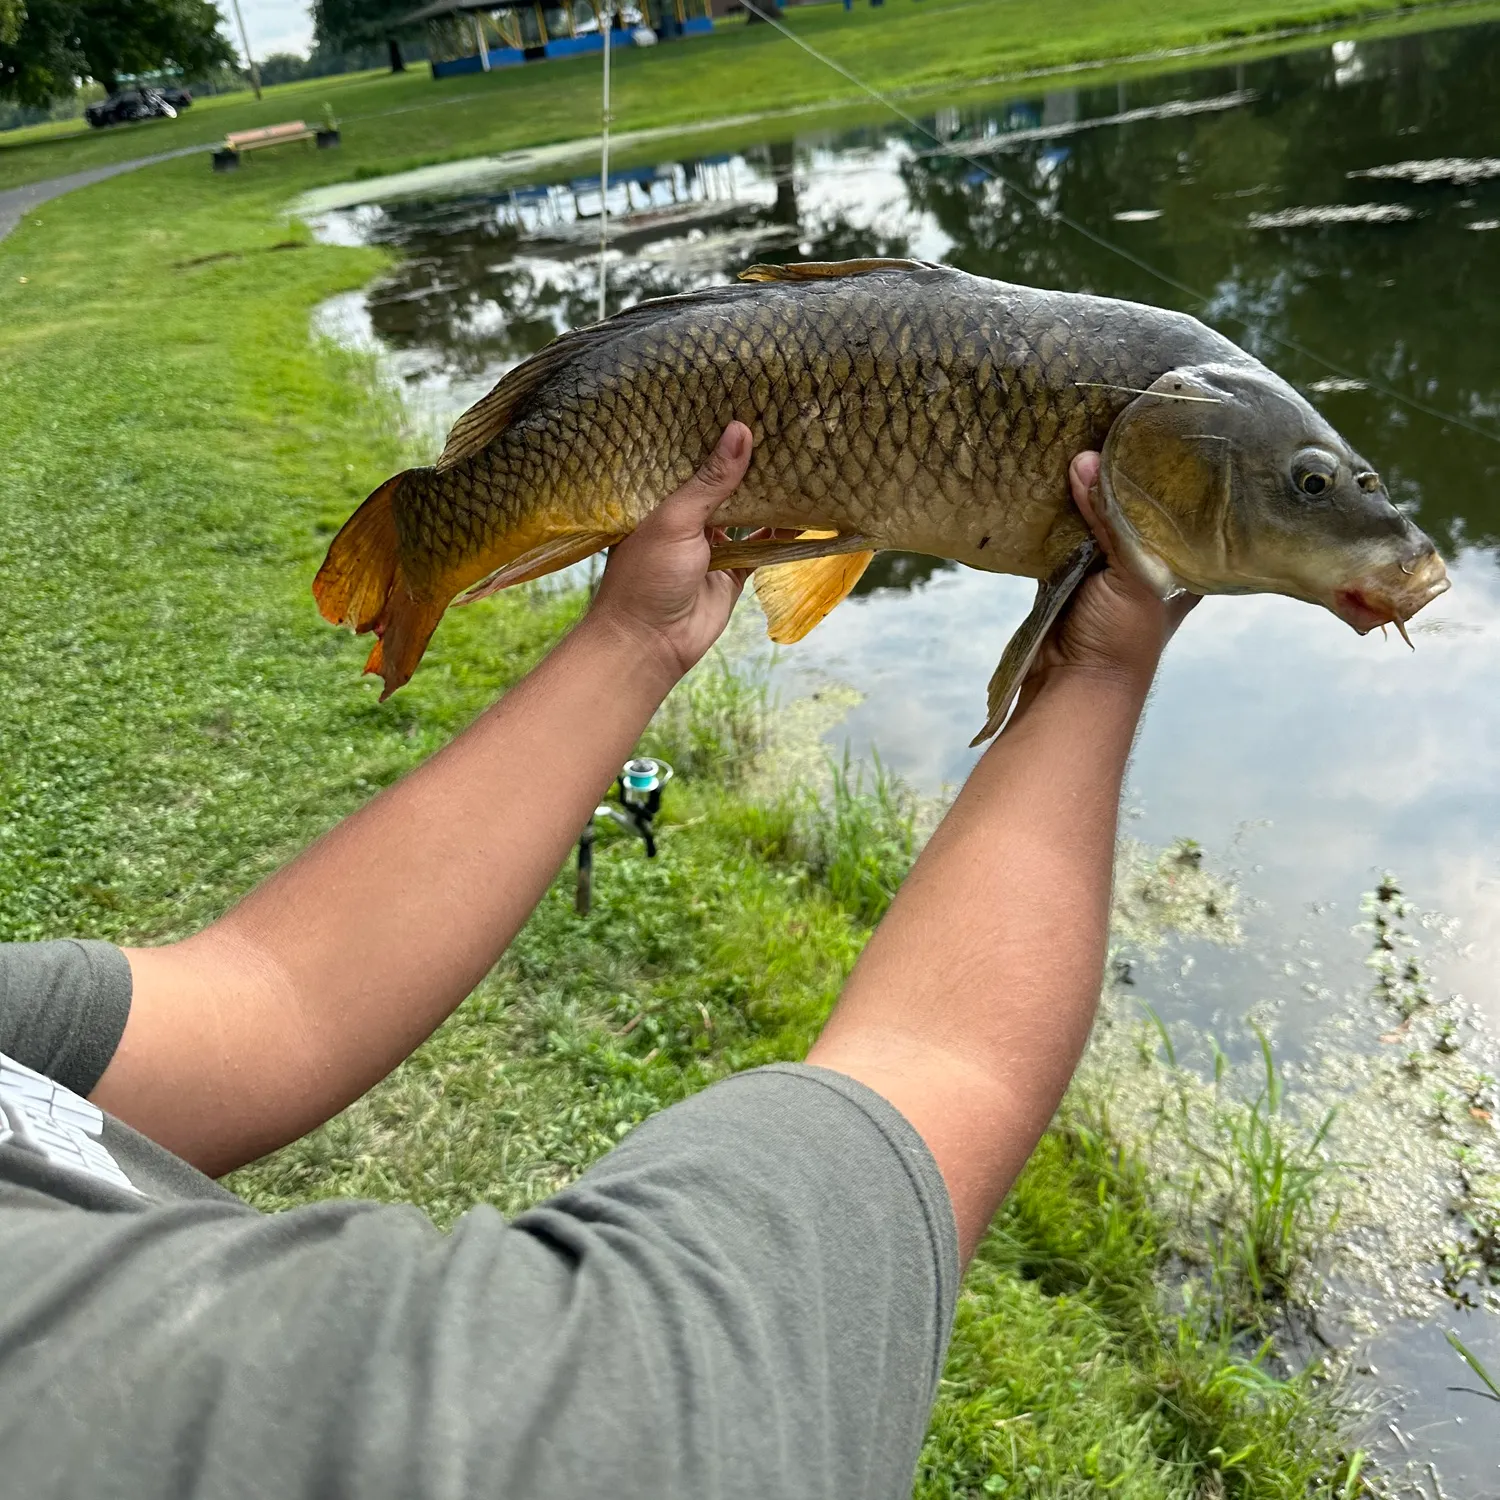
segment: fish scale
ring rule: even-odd
[[[756,440],[751,466],[736,498],[715,518],[721,523],[856,531],[891,549],[930,551],[952,532],[975,566],[1039,576],[1035,531],[1065,501],[1067,460],[1099,435],[1128,395],[1079,391],[1080,377],[1142,384],[1184,358],[1245,358],[1233,345],[1189,318],[1135,305],[1008,286],[946,269],[919,272],[888,270],[821,283],[764,283],[677,299],[661,321],[626,323],[614,339],[595,339],[533,389],[483,451],[448,469],[415,472],[396,509],[406,583],[421,592],[453,579],[450,597],[504,563],[502,538],[535,533],[534,517],[582,532],[630,529],[699,466],[730,419],[745,420]],[[1068,302],[1097,304],[1092,320],[1057,316]],[[1130,370],[1121,370],[1117,350],[1136,351]]]
[[[874,261],[825,266],[753,267],[741,283],[640,304],[602,323],[567,334],[514,370],[457,422],[438,464],[395,476],[371,496],[336,538],[314,588],[326,617],[380,635],[369,664],[392,690],[408,679],[445,608],[463,591],[482,592],[561,568],[627,535],[706,460],[731,420],[747,423],[755,440],[745,478],[712,519],[719,525],[818,534],[801,541],[717,552],[715,565],[767,564],[756,580],[776,639],[797,639],[842,598],[876,549],[909,550],[1043,581],[1037,610],[1017,640],[1028,647],[1085,571],[1092,539],[1068,492],[1068,464],[1079,450],[1105,447],[1105,481],[1117,465],[1106,446],[1127,409],[1150,408],[1136,429],[1171,428],[1173,398],[1226,406],[1220,424],[1262,400],[1296,441],[1321,440],[1347,454],[1348,484],[1361,462],[1302,398],[1231,342],[1188,315],[1108,298],[1016,286],[925,263]],[[1134,486],[1146,542],[1122,519],[1143,572],[1161,585],[1225,591],[1268,587],[1327,603],[1304,582],[1278,584],[1263,566],[1213,577],[1209,561],[1178,545],[1187,531],[1150,492]],[[1135,467],[1196,488],[1185,506],[1220,505],[1229,493],[1195,420],[1160,443],[1129,447]],[[1141,394],[1168,374],[1235,371],[1251,396]],[[1381,488],[1339,543],[1388,538],[1404,525]],[[1267,493],[1289,483],[1253,430],[1224,449],[1262,462]],[[1390,603],[1390,619],[1421,606]],[[1222,534],[1204,544],[1224,552]]]

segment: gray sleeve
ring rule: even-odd
[[[10,1215],[0,1243],[0,1347],[16,1347],[13,1320],[24,1313],[28,1334],[21,1356],[0,1362],[0,1447],[18,1494],[331,1497],[692,1500],[907,1497],[942,1361],[958,1280],[955,1227],[941,1180],[922,1142],[892,1108],[854,1083],[816,1068],[774,1068],[736,1076],[650,1120],[579,1181],[510,1225],[481,1206],[443,1238],[410,1209],[333,1201],[266,1217],[232,1206],[194,1204],[71,1220],[60,1241],[47,1213]]]
[[[112,1059],[125,1026],[131,1003],[131,972],[124,954],[114,945],[99,941],[66,940],[49,942],[0,944],[0,1051],[80,1095],[89,1095]]]

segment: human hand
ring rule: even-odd
[[[1087,577],[1045,639],[1023,687],[1021,701],[1032,695],[1037,684],[1060,669],[1078,669],[1147,686],[1154,675],[1162,650],[1188,612],[1199,602],[1199,596],[1184,593],[1164,603],[1125,567],[1116,554],[1108,530],[1100,521],[1097,501],[1100,454],[1088,450],[1073,458],[1069,474],[1072,497],[1106,554],[1108,567]]]
[[[674,682],[702,657],[724,629],[748,574],[747,570],[708,571],[712,541],[725,539],[706,523],[733,492],[748,468],[752,444],[750,429],[736,420],[728,425],[713,453],[688,482],[660,504],[630,536],[612,550],[590,616],[629,633],[651,652]]]

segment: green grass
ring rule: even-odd
[[[805,788],[799,798],[792,846],[812,877],[822,883],[836,899],[868,924],[877,922],[888,907],[913,860],[916,846],[916,805],[909,791],[884,768],[876,754],[871,767],[852,767],[847,747],[840,763],[831,763],[828,790]]]
[[[1467,1347],[1452,1330],[1446,1330],[1445,1336],[1450,1345],[1475,1376],[1480,1380],[1485,1388],[1484,1394],[1496,1402],[1500,1402],[1500,1383],[1492,1376],[1476,1354]]]
[[[1306,1375],[1280,1379],[1267,1368],[1266,1349],[1214,1334],[1193,1314],[1168,1315],[1157,1282],[1172,1230],[1153,1203],[1143,1162],[1065,1114],[1065,1122],[1045,1139],[1004,1208],[966,1280],[944,1383],[918,1476],[918,1500],[993,1494],[1051,1500],[1106,1494],[1197,1500],[1204,1496],[1339,1496],[1361,1458],[1342,1443],[1338,1405]]]
[[[364,647],[318,620],[308,583],[334,528],[375,483],[407,459],[398,414],[364,360],[309,342],[308,315],[322,298],[365,282],[384,264],[376,252],[315,246],[278,214],[291,192],[336,172],[390,166],[403,155],[491,149],[578,127],[563,65],[485,84],[467,102],[422,80],[341,80],[346,123],[366,103],[368,130],[351,123],[344,157],[272,156],[225,180],[190,158],[47,204],[0,245],[0,559],[7,585],[0,635],[9,691],[0,730],[0,939],[79,934],[137,941],[168,937],[200,925],[331,822],[429,753],[534,663],[582,607],[578,594],[523,589],[452,614],[412,684],[384,707],[359,673]],[[442,1030],[386,1082],[324,1129],[236,1176],[236,1187],[265,1208],[348,1194],[414,1202],[444,1225],[479,1200],[513,1211],[563,1184],[645,1116],[728,1071],[804,1052],[913,852],[912,809],[892,783],[839,770],[827,800],[756,792],[743,774],[766,745],[773,720],[762,681],[711,659],[672,699],[644,743],[676,765],[656,862],[615,829],[600,833],[591,916],[575,917],[566,873],[498,968]],[[1270,1283],[1290,1280],[1318,1228],[1300,1218],[1281,1226],[1274,1265],[1229,1317],[1182,1293],[1188,1226],[1155,1192],[1142,1154],[1081,1100],[1070,1104],[1012,1195],[969,1278],[917,1491],[923,1496],[1122,1494],[1148,1500],[1360,1494],[1337,1406],[1309,1377],[1278,1378],[1254,1331]],[[634,124],[655,124],[692,109],[707,76],[722,99],[745,97],[794,56],[761,31],[625,59],[621,73]],[[1121,929],[1222,930],[1230,920],[1187,845],[1121,878]],[[74,169],[77,153],[117,149],[104,138],[0,150],[0,174]],[[855,14],[850,34],[878,62],[894,7]],[[951,7],[956,27],[1035,14],[1020,0]],[[660,58],[739,58],[743,89],[708,68],[654,71]],[[1112,8],[1111,47],[1150,18],[1144,5]],[[211,133],[249,106],[230,99],[189,119]],[[1248,1199],[1229,1192],[1219,1214],[1224,1235],[1241,1232]],[[795,20],[833,35],[847,18],[831,8]],[[399,96],[425,105],[407,117],[375,117]],[[283,115],[300,95],[286,91],[261,118]],[[917,73],[951,63],[913,55]]]
[[[0,188],[222,137],[225,132],[299,117],[319,118],[324,101],[331,104],[346,128],[342,149],[291,167],[297,149],[247,158],[246,176],[331,181],[376,163],[385,171],[513,147],[572,139],[598,129],[598,61],[584,58],[433,82],[421,66],[401,75],[366,73],[278,85],[257,102],[247,93],[207,97],[175,121],[152,121],[93,133],[76,120],[31,127],[0,136]],[[1412,25],[1411,7],[1394,0],[1241,0],[1231,8],[1210,0],[1087,0],[1062,8],[1043,0],[894,0],[884,7],[821,5],[790,9],[785,24],[880,90],[933,91],[1098,59],[1117,59],[1213,43],[1234,43],[1290,28],[1374,21]],[[724,116],[869,103],[850,84],[767,27],[723,22],[716,34],[646,50],[626,49],[615,60],[613,109],[617,129],[695,125]],[[1455,24],[1497,13],[1494,3],[1434,6],[1420,23]]]
[[[1253,1323],[1263,1309],[1283,1303],[1303,1290],[1296,1285],[1322,1238],[1336,1226],[1338,1206],[1328,1200],[1335,1172],[1322,1151],[1338,1110],[1330,1108],[1309,1132],[1288,1125],[1283,1115],[1285,1088],[1266,1034],[1256,1027],[1264,1073],[1264,1084],[1247,1105],[1232,1101],[1214,1110],[1212,1143],[1194,1145],[1205,1172],[1202,1188],[1210,1195],[1208,1243],[1221,1328]],[[1224,1054],[1215,1047],[1217,1082],[1223,1080]]]

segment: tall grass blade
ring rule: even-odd
[[[1454,1331],[1445,1329],[1445,1337],[1461,1358],[1488,1389],[1490,1399],[1500,1402],[1500,1387],[1477,1356],[1462,1342]]]
[[[1177,1068],[1177,1058],[1169,1032],[1161,1016],[1149,1002],[1143,1000],[1139,1002],[1161,1037],[1164,1051],[1169,1067]]]

